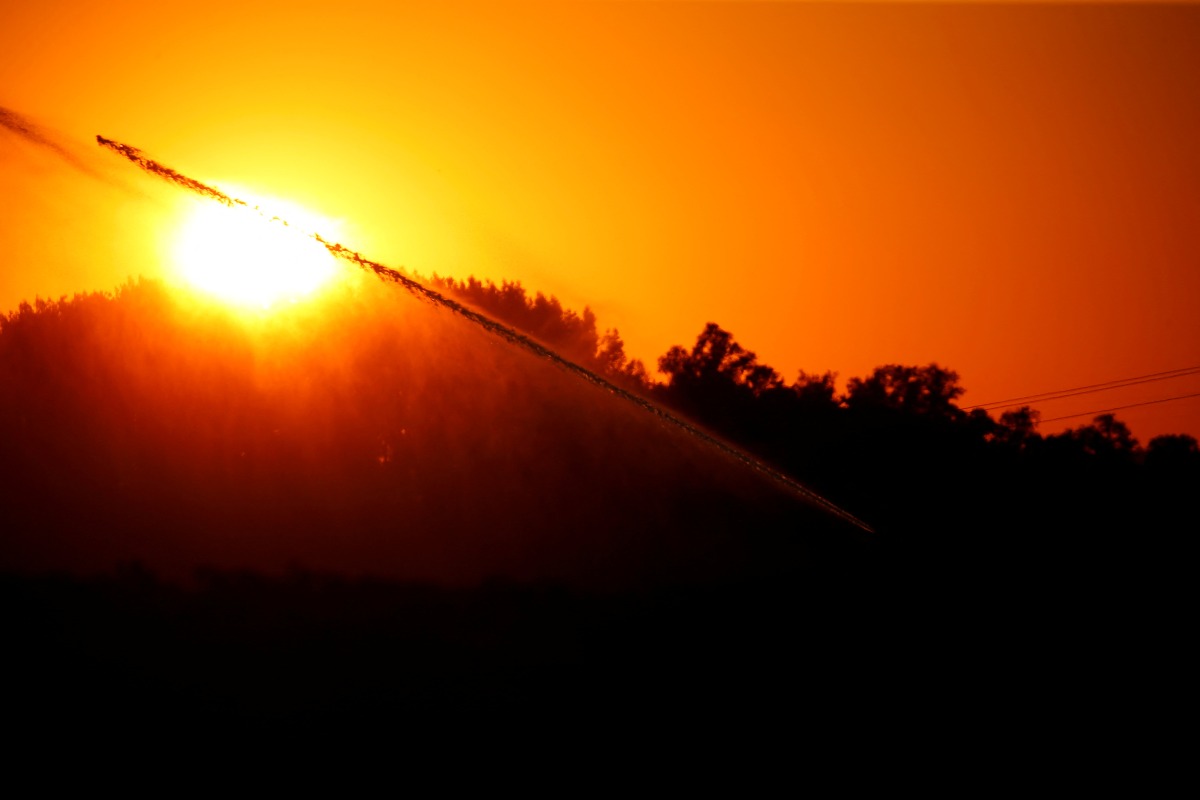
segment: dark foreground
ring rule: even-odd
[[[0,585],[6,652],[9,721],[26,729],[132,724],[159,731],[361,731],[383,728],[412,732],[462,726],[553,725],[555,730],[683,733],[729,741],[770,736],[864,743],[878,739],[911,743],[914,735],[957,749],[959,735],[992,740],[1017,725],[1032,742],[1067,731],[1105,731],[1130,717],[1157,688],[1126,684],[1146,676],[1126,670],[1131,646],[1145,645],[1137,659],[1159,657],[1153,634],[1117,617],[1075,615],[1070,604],[997,606],[962,591],[951,605],[918,586],[868,571],[816,581],[602,594],[496,582],[465,590],[294,573],[281,579],[209,571],[187,588],[158,581],[147,572],[131,567],[117,575],[95,579],[5,576]]]

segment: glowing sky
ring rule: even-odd
[[[192,176],[287,200],[339,223],[343,240],[374,258],[425,273],[519,279],[578,308],[590,303],[603,325],[619,327],[631,353],[650,361],[715,320],[790,379],[798,368],[860,376],[878,364],[939,362],[961,372],[969,404],[1200,364],[1200,7],[1187,5],[660,3],[148,3],[8,3],[0,13],[0,103],[61,131],[85,149],[96,132],[125,141]],[[112,287],[131,274],[163,275],[182,220],[177,194],[115,166],[119,189],[62,166],[0,130],[0,308],[11,309],[22,299]],[[1196,376],[1042,406],[1047,417],[1200,390]],[[1143,440],[1162,431],[1200,433],[1200,399],[1119,413]]]

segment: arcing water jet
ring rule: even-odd
[[[316,232],[304,233],[322,245],[334,256],[371,272],[381,279],[398,284],[418,298],[449,310],[510,343],[652,414],[729,457],[778,483],[797,496],[867,532],[874,532],[866,523],[788,476],[770,467],[734,446],[711,435],[653,403],[616,385],[588,369],[560,355],[529,337],[458,302],[398,271],[368,258],[343,244],[332,242]],[[145,171],[180,187],[229,207],[252,208],[266,219],[291,227],[287,221],[146,157],[138,148],[97,135],[98,144],[125,158]]]

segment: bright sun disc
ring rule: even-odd
[[[313,230],[303,223],[311,216],[296,207],[281,203],[262,204],[272,213],[289,220],[290,226],[269,218],[250,208],[230,208],[211,202],[198,203],[186,224],[175,247],[175,255],[182,277],[194,288],[234,305],[267,308],[280,301],[295,301],[311,294],[332,278],[336,270],[336,260],[324,247],[302,231]]]

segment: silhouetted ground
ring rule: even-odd
[[[804,377],[791,387],[711,328],[692,350],[669,353],[671,384],[639,387],[820,487],[880,529],[865,535],[647,414],[415,302],[345,297],[341,314],[254,325],[174,304],[159,286],[141,283],[113,298],[91,297],[25,309],[0,327],[0,506],[3,510],[0,595],[10,719],[35,728],[136,720],[155,730],[342,730],[349,726],[446,726],[540,720],[551,730],[609,726],[753,739],[778,728],[852,748],[872,739],[952,753],[1003,746],[1014,725],[1032,750],[1048,752],[1058,731],[1093,742],[1168,703],[1190,620],[1196,445],[1181,438],[1140,451],[1112,420],[1047,440],[956,409],[951,373],[896,369],[860,382],[848,398],[835,398],[831,379]],[[641,380],[622,357],[613,360],[631,386]],[[599,342],[582,317],[573,330]]]

